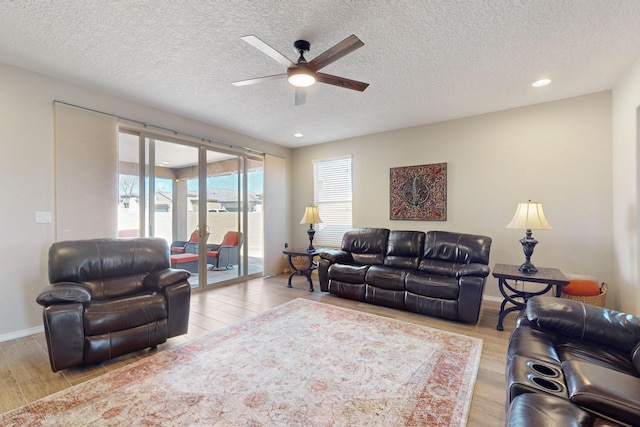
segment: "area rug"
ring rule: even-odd
[[[297,299],[173,349],[166,350],[117,370],[62,391],[0,416],[0,425],[19,426],[87,425],[108,426],[383,426],[462,426],[466,423],[481,353],[481,340],[309,300]]]

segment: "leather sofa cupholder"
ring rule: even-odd
[[[531,374],[528,378],[530,381],[540,388],[549,392],[560,392],[564,389],[562,385],[556,381],[541,377],[532,375]]]
[[[530,361],[527,364],[530,370],[534,372],[543,376],[548,377],[556,378],[560,376],[560,372],[557,368],[544,364],[537,362]]]

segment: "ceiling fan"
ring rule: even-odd
[[[319,70],[365,45],[357,36],[351,35],[324,52],[309,62],[304,58],[304,53],[309,51],[310,43],[305,40],[298,40],[294,43],[294,47],[299,56],[298,60],[295,64],[279,52],[254,35],[249,35],[240,38],[249,44],[287,67],[287,73],[260,77],[231,83],[236,86],[241,86],[279,79],[288,78],[289,83],[295,87],[295,105],[305,104],[306,98],[306,87],[318,82],[363,92],[370,84],[341,77],[319,72]]]

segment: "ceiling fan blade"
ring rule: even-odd
[[[316,77],[317,81],[323,83],[354,90],[363,92],[370,84],[362,82],[349,79],[342,77],[327,74],[323,73],[316,73]]]
[[[241,39],[285,66],[289,67],[295,64],[282,54],[254,35],[242,36]]]
[[[319,70],[359,48],[365,45],[356,35],[352,35],[335,45],[318,56],[308,63],[309,68],[315,71]]]
[[[306,88],[299,87],[295,87],[295,104],[296,106],[304,104],[306,101]]]
[[[283,74],[280,74],[261,77],[250,79],[239,81],[233,82],[231,83],[235,86],[242,86],[254,84],[264,82],[262,81],[275,80],[284,78],[288,77],[286,73]]]

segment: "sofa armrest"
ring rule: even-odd
[[[482,277],[467,276],[463,276],[458,279],[459,288],[457,306],[458,313],[457,316],[457,320],[465,323],[474,324],[478,322],[482,302],[482,298],[484,290],[486,279]]]
[[[353,258],[350,252],[334,249],[326,249],[319,253],[319,257],[329,262],[329,264],[333,264],[337,263],[344,264],[349,264],[353,263]]]
[[[37,303],[43,306],[47,306],[53,304],[58,304],[79,303],[84,304],[91,301],[91,294],[88,289],[78,283],[66,282],[60,282],[48,286],[40,292],[36,299]]]
[[[531,298],[527,303],[526,310],[527,317],[532,327],[544,331],[550,331],[563,336],[590,340],[625,351],[631,352],[634,347],[640,340],[640,318],[629,314],[568,299],[539,296]]]
[[[218,266],[221,267],[223,266],[226,267],[238,264],[238,254],[239,246],[219,245],[217,249],[218,253]]]
[[[146,275],[143,281],[143,287],[159,291],[163,291],[167,287],[176,283],[187,280],[191,276],[191,272],[181,269],[177,269],[170,268],[153,272]]]
[[[184,253],[187,253],[198,254],[199,250],[199,243],[195,242],[187,242],[184,246]]]
[[[640,425],[640,398],[637,393],[640,388],[640,378],[594,364],[580,361],[575,360],[562,362],[562,369],[566,380],[569,397],[576,404],[593,411],[633,425]]]
[[[166,287],[165,292],[167,303],[167,314],[168,338],[188,333],[188,329],[190,310],[190,305],[191,287],[187,280]]]
[[[187,242],[188,244],[188,241],[184,241],[178,240],[177,241],[173,241],[170,246],[170,248],[178,247],[180,248],[184,247]]]
[[[484,278],[488,276],[491,269],[486,265],[478,263],[469,263],[471,264],[466,264],[461,267],[456,273],[456,277],[459,278],[465,276],[479,277]]]
[[[84,361],[84,338],[85,340],[83,321],[84,306],[80,303],[65,303],[47,305],[43,310],[43,319],[45,331],[45,336],[47,343],[51,368],[53,372],[82,364]]]

